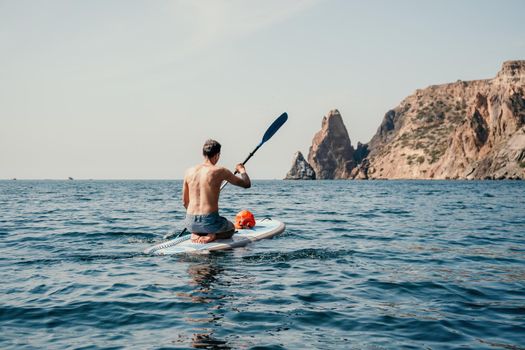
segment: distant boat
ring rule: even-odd
[[[13,181],[16,181],[18,179],[16,178],[12,178]]]
[[[75,180],[71,177],[68,177],[68,180]]]

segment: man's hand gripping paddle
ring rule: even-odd
[[[241,164],[244,165],[248,162],[260,147],[270,139],[271,139],[274,134],[280,129],[283,124],[287,121],[288,117],[286,112],[280,115],[270,126],[266,131],[261,141],[255,148]],[[175,234],[173,233],[165,235],[163,239],[169,239]],[[175,237],[179,237],[188,231],[185,227],[184,230]],[[228,182],[224,182],[221,186],[220,191],[226,186]],[[234,174],[238,173],[237,169]]]

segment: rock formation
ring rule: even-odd
[[[323,117],[321,130],[314,135],[308,157],[308,162],[303,158],[300,152],[296,153],[291,169],[284,179],[312,179],[305,173],[307,177],[303,177],[301,170],[311,168],[315,179],[350,179],[354,178],[367,179],[367,172],[362,170],[369,167],[355,167],[365,160],[368,153],[368,145],[364,144],[358,143],[357,150],[353,148],[341,115],[338,110],[331,110],[327,116]]]
[[[494,79],[467,81],[458,81],[454,83],[432,86],[417,91],[403,100],[400,105],[386,113],[376,133],[368,144],[358,143],[357,149],[353,148],[340,114],[336,109],[323,118],[322,129],[314,136],[308,159],[315,172],[317,179],[510,179],[525,179],[525,60],[504,62],[501,70]]]
[[[316,180],[316,175],[314,169],[310,165],[305,159],[303,155],[300,151],[297,151],[294,156],[292,166],[290,170],[287,174],[285,178],[287,180]]]
[[[340,114],[338,110],[331,110],[327,116],[323,117],[321,130],[314,135],[308,156],[308,161],[314,170],[318,179],[346,179],[350,178],[352,170],[356,164],[353,158],[354,150],[351,144],[349,136]]]
[[[399,106],[387,112],[377,132],[368,145],[370,150],[367,174],[369,178],[454,179],[480,179],[525,178],[525,61],[510,61],[504,63],[502,69],[494,79],[454,83],[434,86],[419,90],[401,102]]]

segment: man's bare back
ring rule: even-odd
[[[185,176],[184,183],[184,192],[188,195],[184,197],[184,204],[189,214],[200,215],[206,214],[218,211],[218,204],[220,187],[224,177],[223,173],[224,169],[217,166],[205,164],[200,164],[188,170]]]
[[[227,181],[234,185],[246,188],[251,187],[251,181],[242,164],[237,164],[236,169],[241,175],[240,177],[235,176],[230,170],[216,165],[220,157],[220,144],[212,140],[208,140],[203,149],[204,158],[204,162],[187,170],[184,178],[183,191],[183,203],[187,211],[187,221],[207,222],[211,220],[209,228],[213,229],[214,220],[227,220],[218,216],[220,188],[223,181]],[[217,226],[218,232],[207,232],[208,229],[197,224],[186,223],[192,235],[193,242],[206,243],[216,240],[216,234],[219,233],[222,227]],[[206,152],[206,147],[209,142],[214,145],[217,144],[219,152],[214,154],[210,157],[209,154],[214,152]],[[205,232],[194,232],[199,229]],[[211,150],[216,152],[216,148]]]

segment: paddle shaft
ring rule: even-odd
[[[262,145],[263,144],[259,144],[249,155],[241,164],[244,166],[251,158]],[[239,173],[238,172],[237,169],[234,173],[235,174]]]
[[[256,152],[262,145],[263,144],[259,144],[249,155],[241,164],[244,166],[248,161]],[[226,181],[221,185],[220,190],[221,190],[229,183]],[[236,170],[234,171],[234,175],[238,174],[239,172],[240,171]]]

